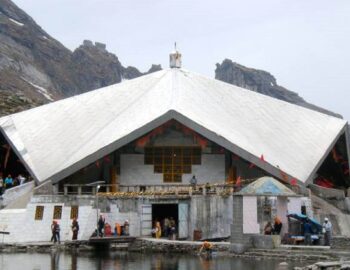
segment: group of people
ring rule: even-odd
[[[283,225],[280,218],[277,215],[274,219],[274,223],[273,224],[269,221],[266,225],[264,229],[264,234],[267,235],[280,235],[282,228]]]
[[[156,220],[152,229],[152,236],[156,238],[161,238],[162,236],[167,237],[171,240],[175,240],[176,238],[176,223],[173,217],[169,217],[171,218],[164,218],[162,221],[162,226],[160,221]]]
[[[197,179],[195,175],[193,175],[189,182],[190,182],[190,187],[191,185],[192,190],[196,191],[197,190]],[[210,183],[207,182],[204,186],[206,193],[209,193],[211,191],[211,187]],[[198,189],[201,193],[203,191],[203,187],[202,186]]]
[[[306,218],[302,225],[303,225],[304,243],[306,245],[312,245],[312,235],[315,234],[320,233],[316,231],[315,232],[313,227],[309,218]],[[267,223],[264,229],[264,234],[267,235],[279,235],[281,231],[283,225],[279,217],[275,217],[274,221],[274,225],[270,222]],[[322,226],[322,232],[324,239],[324,244],[325,246],[329,246],[331,245],[332,233],[332,225],[328,218],[326,217]]]
[[[56,242],[60,243],[60,226],[56,220],[53,220],[52,224],[51,225],[51,231],[52,233],[51,242],[53,241],[55,244]]]
[[[56,220],[53,220],[52,224],[51,225],[51,231],[52,233],[51,242],[57,243],[57,241],[60,245],[60,226]],[[78,219],[73,219],[71,227],[72,231],[72,240],[77,240],[78,236],[79,228],[79,224],[77,220]]]
[[[102,237],[105,236],[112,236],[113,234],[116,236],[120,236],[124,235],[125,236],[129,236],[129,226],[130,228],[129,221],[127,220],[125,220],[123,225],[119,224],[120,223],[115,223],[114,231],[113,233],[111,225],[107,222],[106,222],[104,217],[101,214],[97,223],[97,228],[98,228],[96,236]]]
[[[1,172],[0,175],[0,194],[1,196],[4,192],[6,188],[7,189],[11,188],[15,186],[22,185],[24,182],[25,184],[26,178],[21,174],[20,174],[16,177],[14,178],[13,179],[11,174],[7,174],[9,175],[4,179],[3,178]]]
[[[332,225],[328,218],[327,217],[324,219],[324,223],[322,225],[322,233],[324,238],[324,242],[323,242],[325,246],[329,246],[331,245],[332,233]],[[304,223],[303,225],[304,237],[304,243],[307,245],[312,245],[312,240],[311,235],[319,232],[315,231],[314,230],[309,219],[307,218]]]

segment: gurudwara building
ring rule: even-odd
[[[65,99],[22,112],[0,118],[1,142],[4,147],[0,151],[3,164],[6,158],[6,166],[2,166],[3,174],[23,174],[33,177],[32,182],[7,190],[3,196],[3,208],[0,212],[0,230],[11,232],[4,240],[8,242],[49,241],[51,232],[50,228],[53,218],[61,224],[61,239],[66,240],[71,239],[71,223],[73,218],[77,218],[80,224],[79,239],[88,239],[96,227],[97,218],[101,213],[111,225],[129,220],[130,234],[134,236],[150,236],[153,221],[171,217],[175,219],[178,239],[192,239],[194,231],[202,231],[202,239],[226,238],[238,233],[251,235],[261,233],[267,220],[277,213],[286,225],[286,214],[290,212],[305,213],[311,216],[315,215],[307,187],[322,177],[345,189],[350,185],[349,172],[343,169],[349,166],[349,132],[346,121],[197,74],[181,68],[181,56],[177,51],[170,55],[170,68],[131,80]],[[262,194],[252,189],[247,193],[243,188],[262,176],[269,181]],[[24,223],[28,233],[23,234],[21,228]],[[189,183],[194,176],[196,180],[195,185]],[[342,164],[333,156],[342,157]]]

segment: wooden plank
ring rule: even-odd
[[[113,243],[128,243],[132,242],[136,239],[135,237],[127,236],[113,236],[109,237],[92,237],[89,239],[89,243],[106,243],[104,244]]]

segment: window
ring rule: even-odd
[[[41,220],[43,219],[44,207],[45,206],[36,206],[35,216],[35,220]]]
[[[163,181],[168,183],[173,182],[182,182],[182,174],[191,174],[192,164],[201,164],[201,148],[196,146],[192,146],[188,147],[145,147],[145,158],[144,163],[150,165],[154,165],[154,173],[163,173]]]
[[[71,206],[70,220],[71,219],[77,219],[78,217],[79,210],[79,206]]]
[[[54,206],[53,219],[61,219],[62,213],[62,206]]]

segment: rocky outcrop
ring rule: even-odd
[[[42,29],[33,19],[9,0],[0,0],[0,115],[8,114],[26,109],[42,104],[120,82],[125,79],[130,79],[138,77],[162,68],[154,64],[149,71],[144,73],[133,67],[123,67],[116,55],[107,51],[106,44],[85,40],[83,44],[73,52],[66,48]]]
[[[215,76],[216,79],[244,88],[266,95],[291,103],[295,104],[314,110],[327,114],[341,118],[341,115],[335,113],[314,105],[307,102],[296,93],[289,90],[283,87],[278,85],[274,76],[269,73],[265,71],[246,67],[232,61],[226,58],[222,63],[216,65]]]
[[[134,67],[124,67],[120,62],[117,56],[107,51],[106,44],[86,40],[73,52],[66,48],[42,29],[33,19],[9,0],[0,0],[0,116],[30,108],[42,104],[120,82],[124,80],[131,79],[160,70],[161,65],[153,65],[145,74]],[[217,64],[216,72],[216,78],[223,81],[302,106],[325,113],[339,117],[339,115],[316,106],[307,102],[296,93],[288,90],[278,85],[275,78],[267,72],[245,67],[226,59],[221,64]]]

